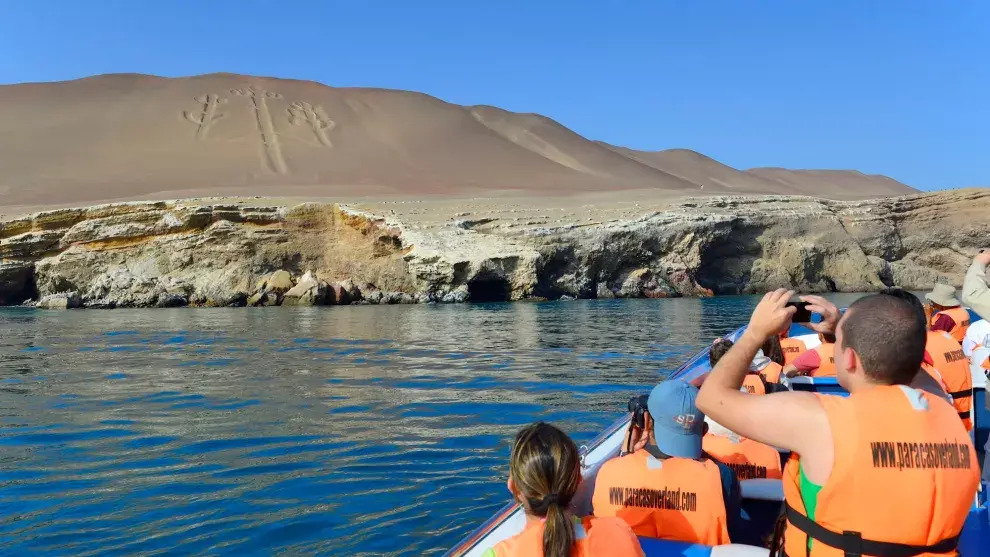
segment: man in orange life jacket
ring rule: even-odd
[[[806,325],[818,332],[836,334],[835,361],[839,383],[851,393],[849,397],[800,392],[784,392],[755,397],[738,392],[750,360],[765,338],[785,327],[796,310],[785,305],[794,293],[784,290],[768,293],[756,308],[746,331],[706,379],[697,400],[699,408],[725,426],[743,436],[794,452],[785,468],[783,481],[787,521],[781,544],[785,556],[829,557],[847,555],[955,555],[959,536],[979,485],[979,470],[972,442],[951,405],[932,395],[907,387],[921,366],[926,338],[926,323],[909,303],[891,296],[875,295],[858,299],[841,318],[835,306],[818,296],[801,297],[823,321]]]
[[[741,517],[741,492],[737,478],[729,467],[713,460],[702,452],[702,439],[707,429],[704,416],[694,404],[698,388],[681,380],[670,380],[657,385],[649,396],[642,430],[631,424],[625,448],[631,449],[629,453],[606,462],[598,472],[592,503],[595,517],[617,516],[629,523],[636,535],[710,545],[720,545],[744,538],[747,528]]]
[[[958,343],[962,343],[970,323],[970,315],[955,296],[955,288],[946,284],[936,284],[931,292],[926,294],[925,297],[931,308],[931,318],[929,322],[930,331],[943,331],[947,333]]]

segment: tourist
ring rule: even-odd
[[[955,288],[946,284],[935,284],[932,291],[924,296],[929,303],[925,314],[931,316],[928,322],[930,331],[943,331],[947,333],[957,342],[961,343],[970,324],[970,315],[955,296]]]
[[[747,392],[753,394],[766,394],[768,385],[765,378],[759,373],[759,369],[754,371],[752,364],[750,370],[745,379],[742,387]],[[709,350],[709,361],[712,368],[720,357],[726,353],[730,349],[733,343],[730,339],[720,338],[715,340]],[[762,353],[758,353],[753,363],[764,368],[771,363],[768,358],[763,357]]]
[[[922,367],[926,374],[918,374],[918,380],[928,375],[940,384],[940,388],[945,390],[960,417],[969,432],[973,427],[971,413],[973,394],[973,381],[968,359],[963,353],[960,344],[945,332],[928,330]],[[924,316],[925,309],[916,296],[900,288],[888,288],[880,293],[907,301],[916,311]],[[912,383],[912,387],[919,388],[916,384]]]
[[[748,392],[752,394],[762,394],[788,389],[784,386],[779,384],[779,378],[783,369],[781,365],[764,354],[764,349],[769,349],[773,354],[774,348],[766,343],[752,360],[743,387]],[[719,359],[730,349],[733,343],[730,339],[720,338],[715,340],[709,350],[709,364],[712,369]],[[775,352],[782,362],[782,354],[778,343]],[[700,386],[703,381],[704,376],[695,381],[696,386]]]
[[[737,477],[729,467],[703,454],[702,440],[707,430],[704,414],[696,408],[697,387],[681,380],[669,380],[659,384],[649,394],[643,429],[630,427],[628,447],[631,452],[606,462],[599,471],[593,496],[593,508],[596,516],[618,516],[630,524],[637,535],[713,546],[727,543],[745,536],[746,527],[741,518],[741,493]],[[670,493],[680,493],[681,497],[670,499]],[[659,500],[666,501],[662,506],[655,503]]]
[[[990,247],[980,250],[966,274],[962,290],[962,301],[983,319],[990,319],[990,286],[988,286],[986,273],[987,267],[990,263]],[[989,438],[984,449],[987,455],[984,467],[984,478],[990,483],[990,440]],[[987,405],[990,409],[990,398],[987,398]],[[984,364],[990,364],[989,360]]]
[[[764,355],[773,362],[781,366],[785,365],[786,361],[781,343],[780,336],[774,335],[765,342],[761,349]]]
[[[819,344],[814,348],[806,351],[790,363],[784,366],[783,373],[788,377],[793,377],[800,375],[819,377],[836,377],[834,362],[834,336],[826,333],[819,333]]]
[[[781,456],[778,450],[770,446],[741,436],[719,424],[710,418],[705,418],[708,425],[708,431],[703,438],[703,448],[706,454],[731,468],[739,480],[756,479],[778,479],[782,478]]]
[[[921,366],[926,338],[926,323],[908,302],[889,295],[872,295],[857,300],[839,320],[837,310],[815,303],[809,309],[824,316],[821,323],[807,323],[812,330],[836,335],[835,361],[838,381],[851,395],[847,397],[795,391],[751,397],[739,391],[753,355],[767,338],[788,326],[796,309],[786,305],[794,293],[782,289],[766,294],[754,311],[747,329],[706,379],[697,400],[699,408],[721,424],[743,436],[793,452],[783,478],[787,521],[781,538],[784,553],[791,556],[915,554],[953,554],[979,485],[979,470],[972,442],[951,405],[933,395],[907,387]]]
[[[990,262],[990,248],[980,250],[966,274],[962,290],[962,301],[983,319],[990,319],[990,287],[987,283],[986,269]]]
[[[540,422],[524,427],[516,436],[511,452],[508,488],[513,497],[526,511],[526,524],[523,532],[499,543],[485,553],[484,557],[517,557],[541,555],[545,557],[593,557],[607,555],[622,557],[641,557],[643,553],[638,540],[628,525],[620,519],[587,517],[580,519],[571,514],[568,507],[581,481],[580,458],[576,444],[563,432],[554,426]]]
[[[785,330],[777,334],[778,342],[782,349],[784,358],[784,365],[791,363],[808,350],[806,345],[801,339],[788,337],[788,330]]]
[[[786,361],[781,344],[779,336],[774,335],[764,343],[758,355],[762,354],[769,360],[766,365],[759,368],[760,373],[768,383],[774,384],[778,384]],[[754,365],[757,360],[754,359]],[[753,370],[753,364],[750,369]]]
[[[990,323],[985,319],[981,319],[972,323],[968,329],[962,344],[963,353],[968,357],[973,357],[973,352],[981,348],[986,348],[990,347]]]

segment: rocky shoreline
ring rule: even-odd
[[[123,203],[42,212],[0,223],[0,304],[60,308],[86,308],[447,303],[533,299],[701,296],[757,292],[787,286],[804,292],[873,291],[892,284],[915,290],[929,289],[936,281],[960,285],[971,256],[990,239],[990,190],[970,189],[855,202],[780,196],[718,197],[687,199],[629,217],[598,221],[558,222],[477,212],[459,212],[430,224],[365,207],[307,202],[293,207],[221,200],[191,200]]]

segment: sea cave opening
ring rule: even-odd
[[[511,288],[507,280],[503,278],[491,277],[487,278],[477,279],[468,282],[468,290],[471,303],[481,303],[504,302],[509,301],[511,296]]]

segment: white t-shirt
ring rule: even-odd
[[[968,329],[962,344],[963,352],[967,357],[971,357],[973,352],[977,347],[981,346],[990,348],[990,323],[985,318],[972,323]]]

